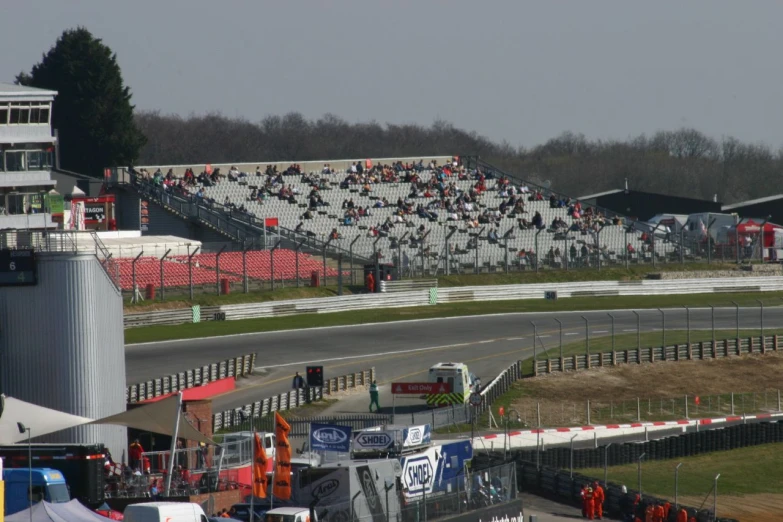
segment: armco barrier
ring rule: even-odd
[[[125,328],[153,325],[176,324],[217,320],[232,320],[289,316],[301,314],[324,313],[383,308],[426,306],[446,303],[509,300],[544,299],[546,292],[556,292],[558,297],[662,295],[731,292],[754,292],[783,291],[783,277],[764,277],[663,280],[613,281],[554,283],[442,288],[428,288],[397,292],[243,304],[161,311],[125,314]]]
[[[134,403],[139,402],[171,393],[187,389],[228,377],[240,377],[252,374],[255,366],[256,354],[249,354],[214,363],[197,368],[126,386],[126,403]]]
[[[260,400],[250,404],[213,414],[213,432],[240,426],[244,423],[254,418],[262,418],[270,415],[276,411],[283,411],[301,406],[310,402],[320,400],[325,396],[342,391],[368,386],[375,378],[375,367],[363,371],[332,378],[325,381],[322,388],[297,389]]]
[[[438,280],[418,280],[408,279],[410,280],[386,281],[381,281],[380,286],[380,291],[383,293],[393,293],[424,289],[428,291],[431,289],[437,288],[438,284]]]
[[[725,358],[747,354],[763,354],[769,351],[779,351],[779,335],[771,336],[756,336],[745,338],[716,340],[713,347],[713,340],[688,344],[679,344],[662,347],[650,347],[602,352],[590,353],[589,357],[584,353],[549,359],[535,361],[535,375],[568,371],[583,370],[592,368],[625,364],[633,364],[696,360],[708,360]]]

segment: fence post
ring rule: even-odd
[[[637,403],[637,422],[641,422],[641,415],[640,398],[637,397],[636,401]]]
[[[735,407],[734,396],[734,392],[731,392],[731,415],[735,415]]]
[[[685,418],[686,420],[689,419],[688,402],[688,397],[689,396],[685,395],[684,406],[685,404],[684,412],[685,410]]]
[[[171,251],[169,248],[160,259],[160,301],[164,301],[165,292],[164,277],[164,264],[165,260]]]
[[[587,399],[586,404],[586,421],[587,419],[586,425],[591,425],[590,406],[590,401],[591,400]]]

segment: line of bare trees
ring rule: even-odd
[[[783,174],[783,148],[775,152],[765,145],[744,143],[732,137],[716,140],[692,129],[658,132],[650,136],[643,135],[623,141],[590,141],[582,135],[567,132],[531,149],[493,142],[477,133],[461,130],[444,121],[437,121],[430,126],[381,124],[374,122],[351,124],[330,113],[317,120],[308,120],[298,113],[267,117],[258,123],[211,114],[186,118],[153,112],[141,112],[136,115],[137,124],[149,140],[141,153],[139,164],[191,164],[269,161],[289,161],[441,155],[477,155],[503,169],[535,182],[549,181],[560,192],[577,196],[622,187],[626,177],[632,189],[711,200],[716,193],[719,200],[727,203],[779,193],[776,184]]]

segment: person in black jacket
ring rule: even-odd
[[[621,517],[624,522],[633,522],[634,516],[634,500],[627,490],[626,486],[623,485],[621,489],[622,494],[619,500],[619,506]]]

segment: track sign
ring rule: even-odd
[[[306,382],[309,387],[322,387],[324,382],[323,377],[323,366],[306,366]]]
[[[0,286],[29,286],[37,284],[37,266],[35,252],[29,249],[25,250],[14,250],[4,249],[0,251]]]
[[[446,382],[439,383],[425,382],[416,383],[414,382],[403,382],[399,383],[392,383],[392,394],[408,394],[419,395],[426,394],[430,395],[451,393],[451,385]]]
[[[472,393],[469,397],[469,401],[472,406],[477,407],[481,405],[483,399],[482,396],[478,393]]]

